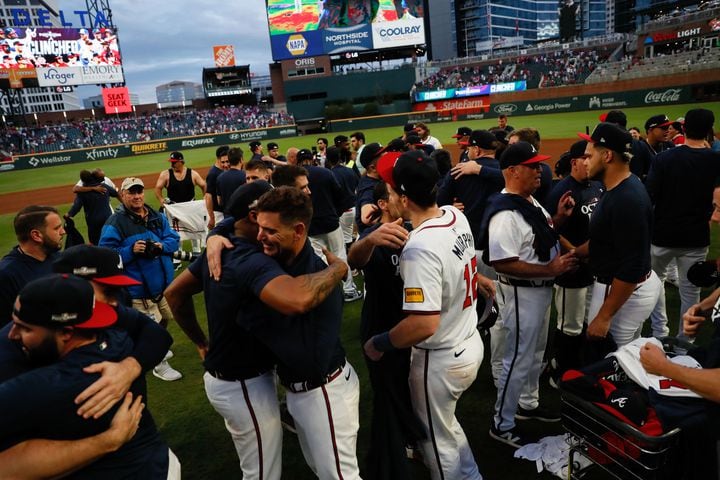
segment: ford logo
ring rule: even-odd
[[[500,104],[495,106],[494,105],[493,111],[499,114],[509,114],[515,112],[517,109],[517,105],[513,104]]]

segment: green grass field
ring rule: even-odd
[[[240,478],[240,471],[233,445],[221,419],[210,407],[204,394],[202,378],[203,370],[196,350],[174,323],[169,328],[175,340],[171,364],[184,374],[184,379],[167,384],[148,374],[149,393],[148,404],[165,439],[181,461],[185,480]],[[487,434],[496,393],[489,373],[489,348],[485,347],[485,358],[477,379],[460,401],[457,415],[468,437],[481,472],[486,479],[553,478],[546,473],[538,475],[532,462],[512,459],[512,450],[490,439]],[[360,429],[358,443],[358,458],[362,466],[368,448],[371,407],[371,390],[359,343],[359,321],[361,302],[345,305],[342,338],[349,360],[358,372],[361,382]],[[36,170],[0,173],[0,193],[32,190],[51,186],[72,184],[76,181],[79,170],[92,164],[77,164]],[[512,117],[510,123],[516,127],[531,126],[539,128],[544,138],[574,138],[575,132],[597,123],[597,112]],[[165,153],[124,159],[94,162],[93,166],[100,166],[117,182],[125,176],[156,172],[167,167]],[[283,477],[289,479],[309,479],[314,477],[305,463],[295,435],[284,433]],[[0,252],[6,252],[16,243],[12,231],[12,214],[0,215]],[[214,148],[184,151],[188,166],[207,166],[212,162]],[[648,116],[660,112],[657,108],[628,109],[629,126],[641,125]],[[386,141],[398,135],[399,128],[364,131],[369,141]],[[431,124],[433,135],[448,143],[458,124]],[[668,310],[674,334],[678,310],[677,290],[668,286]],[[562,430],[559,424],[526,423],[534,434],[560,434]],[[282,150],[291,146],[307,147],[313,144],[316,136],[278,141]],[[559,406],[559,395],[544,382],[541,395],[549,405]],[[695,106],[682,105],[665,109],[670,118],[676,118]],[[487,128],[496,124],[494,120],[467,122],[472,128]],[[195,297],[195,304],[202,323],[206,320],[202,297]],[[714,229],[710,257],[718,257],[717,229]],[[415,464],[416,478],[429,478],[423,466]],[[81,214],[76,217],[81,232],[86,232]],[[154,194],[146,194],[148,203],[155,205]],[[60,212],[66,212],[70,205],[59,205]],[[704,106],[718,111],[719,103]]]

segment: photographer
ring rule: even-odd
[[[138,281],[140,285],[128,287],[134,308],[146,314],[165,327],[172,318],[172,314],[162,293],[173,279],[172,253],[179,248],[179,235],[171,229],[165,216],[158,213],[145,203],[144,186],[142,179],[131,177],[125,179],[122,183],[120,194],[122,205],[107,221],[102,230],[99,246],[115,249],[119,253],[127,275]],[[168,365],[167,359],[173,355],[169,352],[165,359],[153,369],[153,374],[162,380],[173,381],[182,378],[182,374]]]

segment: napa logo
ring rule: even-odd
[[[304,55],[309,45],[307,41],[303,35],[299,34],[294,34],[289,36],[286,45],[286,47],[293,56],[297,56]]]

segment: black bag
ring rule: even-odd
[[[66,238],[65,247],[66,249],[73,246],[85,244],[84,238],[75,226],[75,223],[73,219],[69,217],[65,217],[65,224]]]

